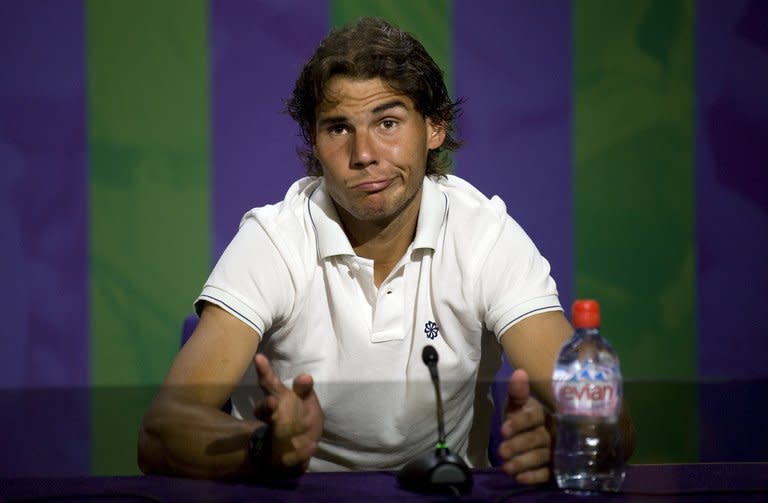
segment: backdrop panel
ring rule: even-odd
[[[52,1],[0,2],[0,184],[0,230],[3,252],[0,269],[5,285],[0,296],[4,311],[4,333],[0,340],[0,431],[5,432],[0,449],[0,476],[46,473],[66,475],[88,472],[88,450],[81,447],[89,432],[87,383],[89,376],[87,233],[83,29],[81,1]],[[57,421],[51,421],[52,410]]]
[[[621,2],[586,0],[574,3],[574,201],[576,296],[599,298],[603,309],[602,328],[621,356],[625,377],[688,378],[695,376],[695,264],[694,199],[693,48],[694,4],[689,0]],[[638,426],[639,438],[650,439],[639,444],[637,460],[695,459],[697,441],[694,391],[660,404],[654,394],[627,395]]]
[[[298,126],[283,112],[301,68],[328,29],[327,2],[279,1],[260,2],[223,0],[211,2],[211,81],[213,180],[212,190],[214,222],[213,257],[217,258],[234,235],[243,214],[250,208],[280,201],[291,183],[304,174],[304,168],[297,156],[296,149],[301,144]]]
[[[728,2],[700,1],[697,28],[697,129],[696,144],[697,166],[697,231],[699,258],[697,270],[699,283],[697,312],[699,341],[698,366],[700,375],[710,377],[732,376],[736,377],[767,376],[768,338],[765,334],[768,323],[768,221],[768,63],[768,3],[757,0]]]
[[[455,49],[455,94],[465,100],[458,131],[465,144],[456,155],[456,173],[469,180],[488,196],[497,194],[506,202],[508,211],[528,233],[543,255],[550,261],[563,305],[568,310],[572,299],[571,134],[571,15],[569,4],[554,2],[487,2],[482,9],[472,2],[457,2],[455,9],[454,45]]]
[[[329,0],[331,14],[330,20],[333,28],[350,23],[364,16],[377,16],[383,18],[416,36],[444,72],[449,91],[452,92],[453,72],[453,60],[451,31],[453,24],[452,0],[434,0],[427,2],[415,2],[411,0]]]
[[[768,323],[768,212],[768,27],[768,3],[759,0],[724,2],[706,0],[698,2],[696,69],[697,242],[698,248],[697,277],[698,374],[701,378],[714,380],[714,384],[702,389],[701,402],[700,457],[705,461],[765,459],[768,443],[765,435],[751,435],[757,422],[768,414],[768,404],[759,398],[766,380],[749,382],[743,380],[768,376],[768,338],[765,334]],[[737,380],[737,392],[725,393],[728,378]]]
[[[161,2],[147,0],[127,2],[95,0],[87,3],[88,117],[90,173],[91,330],[93,405],[92,449],[94,473],[122,473],[135,471],[136,431],[156,385],[160,383],[179,347],[180,325],[209,269],[209,200],[208,27],[207,2],[182,0]]]

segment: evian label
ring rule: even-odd
[[[610,417],[618,415],[621,397],[621,375],[613,369],[601,367],[587,367],[573,371],[573,369],[556,369],[553,376],[553,388],[558,414],[567,415]]]

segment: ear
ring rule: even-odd
[[[427,118],[426,120],[427,134],[427,148],[430,150],[434,150],[438,148],[442,145],[445,140],[446,134],[445,127],[441,125],[437,125],[433,123],[431,119]]]

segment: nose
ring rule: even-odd
[[[371,137],[368,131],[363,130],[354,132],[352,144],[352,150],[350,160],[354,168],[364,168],[377,162],[375,146]]]

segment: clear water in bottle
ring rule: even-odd
[[[574,492],[618,491],[624,479],[624,466],[620,428],[618,419],[621,408],[622,394],[622,381],[618,357],[611,346],[599,333],[599,307],[595,301],[577,301],[574,305],[574,323],[576,331],[573,337],[562,347],[557,360],[553,377],[553,388],[557,410],[555,418],[556,424],[554,459],[554,470],[556,482],[561,489]],[[584,308],[579,302],[592,302],[587,306],[588,316],[581,316],[576,311]]]
[[[564,490],[583,492],[618,491],[624,479],[624,467],[617,425],[601,418],[589,418],[582,416],[558,416],[558,441],[555,452],[555,476],[558,486]]]

